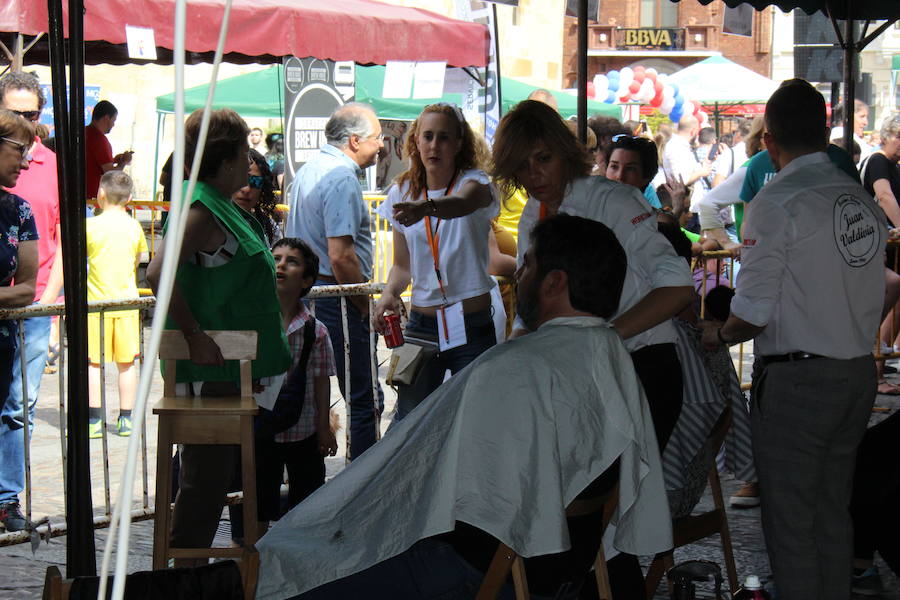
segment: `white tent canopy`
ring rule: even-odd
[[[669,76],[667,83],[676,83],[687,98],[707,104],[727,104],[764,103],[780,84],[721,56],[713,56],[683,69]]]

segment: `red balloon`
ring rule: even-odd
[[[641,83],[645,80],[646,76],[644,72],[639,72],[635,71],[633,78],[635,82]]]
[[[650,101],[650,105],[654,107],[658,107],[662,104],[663,100],[663,98],[662,94],[656,94]]]
[[[700,111],[701,111],[702,107],[700,103],[698,102],[699,103],[695,103],[695,107],[693,113],[694,116],[697,116]]]
[[[625,95],[620,97],[619,100],[620,103],[626,103],[630,101],[630,91],[629,93]]]
[[[593,82],[589,81],[588,83],[587,81],[587,94],[588,98],[595,98],[595,87]]]
[[[650,79],[652,81],[656,82],[657,80],[657,73],[651,72],[645,72],[645,77]]]
[[[637,73],[644,74],[645,72],[645,67],[642,65],[638,65],[632,68],[635,75],[639,74]]]
[[[633,81],[630,85],[628,89],[631,94],[635,94],[640,90],[641,84],[637,81]]]
[[[654,90],[657,95],[663,94],[662,93],[664,86],[661,82],[657,81],[653,77],[654,85]]]

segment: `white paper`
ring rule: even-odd
[[[135,59],[152,60],[156,60],[157,58],[154,30],[149,28],[126,25],[126,38],[129,58]]]
[[[467,343],[465,324],[462,302],[459,302],[443,307],[437,311],[438,323],[438,334],[440,351],[444,351],[464,345]]]
[[[415,63],[415,75],[413,87],[413,99],[438,99],[442,97],[444,93],[444,79],[446,68],[446,62],[419,62]]]
[[[412,87],[416,63],[408,61],[387,61],[383,83],[382,98],[392,98],[409,99],[411,94]]]
[[[258,406],[271,410],[274,408],[277,398],[287,374],[286,372],[275,376],[260,378],[259,383],[264,386],[262,392],[254,392],[253,396]]]

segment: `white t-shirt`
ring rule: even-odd
[[[448,304],[479,296],[490,291],[495,283],[488,273],[490,223],[499,213],[498,196],[488,177],[483,171],[473,169],[464,172],[459,175],[450,194],[458,192],[466,182],[471,180],[490,186],[492,201],[488,206],[481,208],[466,216],[452,219],[430,218],[432,230],[437,230],[440,269]],[[408,194],[408,185],[391,186],[386,199],[377,210],[380,215],[389,220],[395,231],[404,235],[410,255],[410,267],[412,278],[412,304],[421,307],[440,306],[443,302],[435,271],[434,261],[425,230],[426,218],[408,227],[404,227],[393,218],[393,207],[395,203],[422,199],[411,199]],[[438,198],[448,194],[443,190],[428,190],[429,198]]]

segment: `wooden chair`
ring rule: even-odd
[[[243,558],[236,563],[241,575],[241,592],[245,600],[253,600],[255,596],[255,591],[258,578],[259,564],[259,555],[254,547],[245,548]],[[58,567],[52,565],[46,569],[42,600],[69,600],[75,580],[63,578]],[[202,580],[203,572],[202,568],[189,570]],[[100,577],[94,577],[90,583],[96,587]],[[160,596],[158,600],[173,600],[172,598]],[[110,579],[108,590],[112,589],[112,580]],[[151,576],[160,571],[152,571]],[[146,598],[146,594],[142,594],[141,598]],[[124,598],[128,599],[127,592]],[[96,597],[96,591],[92,596]]]
[[[253,421],[258,409],[252,395],[251,361],[256,358],[257,336],[256,331],[210,331],[206,332],[219,346],[224,359],[240,361],[240,395],[227,397],[176,397],[176,360],[189,360],[189,348],[182,334],[176,331],[165,331],[161,340],[159,357],[165,360],[163,397],[152,411],[159,416],[158,433],[153,563],[154,570],[167,568],[169,558],[240,558],[246,556],[246,548],[252,546],[258,538]],[[172,477],[172,445],[182,444],[240,445],[243,482],[244,548],[170,548]]]
[[[500,541],[475,600],[494,600],[506,582],[511,572],[517,600],[529,600],[529,594],[524,562],[523,558],[505,544]],[[614,489],[606,495],[589,499],[576,499],[567,507],[566,516],[570,518],[583,516],[603,510],[601,537],[616,509],[618,501],[618,484]],[[612,600],[612,595],[603,545],[601,541],[593,566],[600,600]]]
[[[731,540],[719,476],[715,459],[731,425],[732,416],[731,407],[726,407],[717,419],[700,451],[708,462],[708,481],[713,498],[715,509],[699,514],[692,514],[673,520],[674,548],[670,551],[658,554],[652,562],[645,578],[646,599],[652,599],[663,576],[674,564],[674,549],[693,543],[704,538],[718,534],[721,539],[726,570],[732,594],[739,588]]]

